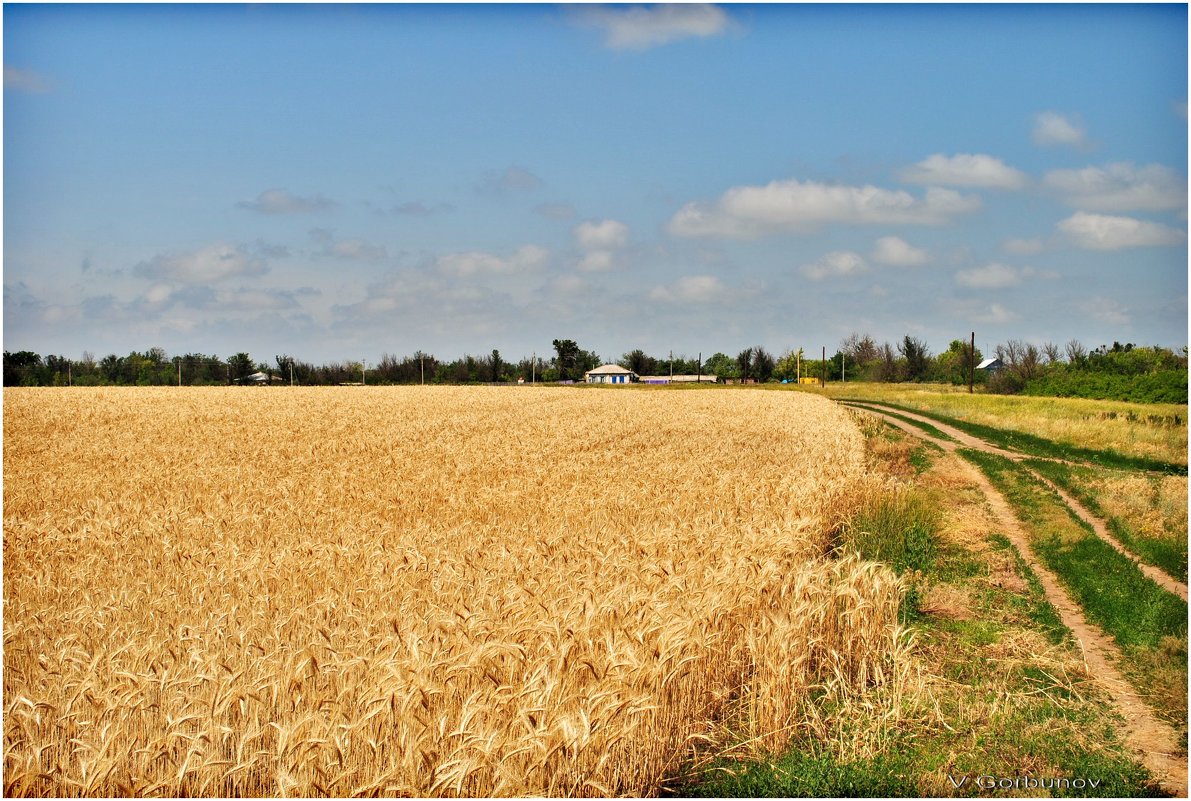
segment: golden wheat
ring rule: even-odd
[[[883,566],[826,557],[830,533],[845,519],[863,480],[863,440],[844,412],[819,397],[770,393],[594,391],[519,388],[182,389],[8,390],[4,394],[4,785],[8,795],[387,795],[450,796],[651,794],[697,747],[715,748],[725,727],[757,748],[776,748],[815,717],[808,700],[816,687],[844,698],[890,682],[897,665],[899,583]]]

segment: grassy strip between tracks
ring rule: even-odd
[[[1111,450],[1098,450],[1079,447],[1043,438],[1024,432],[990,426],[884,401],[877,402],[854,399],[858,403],[869,403],[926,417],[951,426],[1003,449],[1015,451],[1031,456],[1089,463],[1109,468],[1143,470],[1174,475],[1187,475],[1187,466],[1148,458],[1128,456]],[[853,399],[840,398],[841,402]]]
[[[1185,736],[1187,721],[1187,604],[1145,576],[1135,563],[1099,538],[1054,493],[1026,469],[1001,456],[962,448],[960,454],[978,466],[1005,496],[1028,529],[1033,550],[1049,568],[1057,574],[1092,622],[1112,637],[1123,654],[1122,669],[1159,716],[1178,726]]]
[[[1141,536],[1129,520],[1110,514],[1102,507],[1095,492],[1089,488],[1090,469],[1056,462],[1030,459],[1023,463],[1068,492],[1091,512],[1105,521],[1113,536],[1146,563],[1157,567],[1179,581],[1186,582],[1188,578],[1188,543],[1185,537],[1161,538]]]

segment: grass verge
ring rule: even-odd
[[[953,437],[930,424],[916,419],[911,418],[893,411],[882,409],[882,413],[926,432],[935,438],[947,441],[956,441]],[[865,406],[863,401],[856,401],[845,399],[840,399],[841,402],[852,407],[864,410],[870,408]]]
[[[1187,604],[1146,577],[1134,563],[1098,537],[1056,495],[1025,468],[999,456],[962,448],[959,453],[979,467],[1013,506],[1030,531],[1031,544],[1040,559],[1060,578],[1091,620],[1115,640],[1123,655],[1122,669],[1160,716],[1186,731],[1187,722]]]

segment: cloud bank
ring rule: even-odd
[[[978,197],[962,195],[951,189],[930,187],[920,199],[904,191],[893,191],[869,185],[861,187],[792,180],[772,182],[764,186],[744,186],[731,188],[712,204],[692,202],[682,207],[669,222],[668,230],[675,235],[689,237],[719,237],[733,239],[754,239],[761,236],[780,233],[810,233],[827,223],[939,225],[956,216],[977,210],[981,205]]]
[[[604,31],[606,47],[616,50],[644,50],[684,39],[713,37],[724,33],[730,28],[730,19],[723,10],[713,5],[695,4],[663,4],[654,6],[592,7],[578,12],[577,19],[580,24]]]

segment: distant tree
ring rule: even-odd
[[[857,366],[862,368],[866,367],[878,359],[881,355],[880,350],[872,338],[866,334],[862,336],[857,333],[851,333],[841,344],[841,351],[850,356],[852,360]]]
[[[792,381],[796,379],[798,366],[798,357],[797,353],[790,349],[786,349],[777,360],[775,366],[775,374],[777,378]]]
[[[1042,347],[1042,353],[1048,366],[1061,362],[1061,351],[1057,344],[1047,341]]]
[[[776,366],[774,357],[761,346],[755,346],[753,349],[752,371],[754,376],[759,383],[767,383],[773,375]]]
[[[497,383],[501,381],[502,360],[498,349],[493,349],[490,356],[489,364],[491,379],[492,383]]]
[[[246,378],[254,372],[254,364],[249,354],[244,352],[240,352],[229,358],[228,363],[230,370],[230,376],[233,381],[241,381]]]
[[[754,348],[750,347],[741,351],[737,356],[735,361],[737,374],[742,382],[754,377],[753,374],[753,368]]]
[[[905,379],[912,381],[921,381],[926,377],[929,366],[929,352],[925,343],[915,337],[906,334],[898,348],[900,354],[905,360]]]
[[[620,361],[620,365],[640,375],[653,375],[659,373],[659,367],[658,360],[648,355],[641,349],[635,349],[623,355]]]
[[[287,355],[277,355],[275,358],[278,374],[281,378],[287,382],[291,379],[292,371],[294,364],[294,357]]]
[[[42,365],[41,355],[30,351],[23,351],[13,352],[3,351],[3,378],[5,386],[18,386],[26,382],[29,376],[35,376],[34,370]]]
[[[965,385],[968,381],[969,373],[973,364],[972,347],[969,341],[956,339],[951,341],[947,351],[939,354],[934,360],[934,380],[951,383],[957,385]],[[982,357],[980,351],[976,348],[975,357],[975,363],[979,363]]]
[[[580,352],[579,346],[574,340],[566,339],[561,340],[556,339],[552,341],[552,345],[556,352],[555,365],[558,371],[558,380],[574,379],[574,371],[578,363]]]
[[[737,367],[735,362],[732,358],[721,352],[717,352],[704,361],[703,368],[704,373],[713,375],[721,379],[738,377]]]
[[[899,380],[899,372],[897,360],[894,349],[887,341],[880,346],[878,353],[878,358],[876,362],[876,377],[878,381],[887,382],[895,382]]]
[[[1083,344],[1077,339],[1072,339],[1066,344],[1065,349],[1068,364],[1077,367],[1083,366],[1086,362],[1087,358],[1087,350]]]

